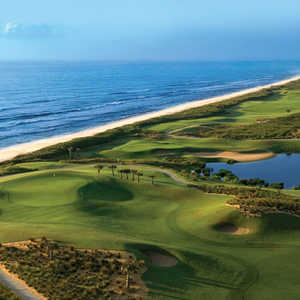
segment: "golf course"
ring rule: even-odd
[[[42,238],[80,249],[91,249],[125,251],[132,254],[146,269],[140,272],[146,293],[125,298],[125,295],[87,296],[83,299],[112,299],[189,300],[193,299],[262,300],[299,299],[300,287],[298,280],[300,276],[300,192],[298,188],[284,190],[284,182],[266,182],[266,178],[244,179],[223,170],[217,173],[209,168],[210,162],[242,163],[246,161],[270,159],[278,154],[300,153],[300,80],[283,86],[265,90],[220,102],[118,128],[96,135],[53,146],[0,163],[0,242],[4,243],[33,240]],[[32,286],[41,292],[45,288],[38,279],[39,273],[33,273]],[[26,281],[30,272],[16,267],[14,271]],[[47,283],[56,285],[49,274]],[[0,259],[3,264],[6,256],[2,255],[0,250]]]

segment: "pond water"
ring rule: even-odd
[[[214,173],[222,169],[228,170],[232,172],[241,179],[256,178],[260,178],[270,183],[275,182],[284,182],[284,187],[289,189],[296,185],[300,185],[300,154],[294,154],[288,155],[284,154],[280,154],[273,158],[265,160],[253,162],[241,163],[237,163],[233,165],[230,165],[226,163],[209,163],[207,167],[213,168]]]

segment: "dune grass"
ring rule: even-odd
[[[149,267],[143,278],[149,289],[148,299],[246,299],[282,299],[284,290],[289,299],[298,299],[299,291],[294,281],[300,276],[300,271],[296,266],[300,256],[298,249],[300,245],[300,218],[283,215],[271,215],[255,219],[249,219],[240,215],[238,211],[225,205],[230,196],[206,194],[194,189],[190,189],[159,172],[148,169],[141,169],[144,175],[139,183],[113,176],[108,167],[104,168],[98,177],[95,166],[84,165],[61,169],[42,170],[31,173],[0,178],[0,188],[7,192],[0,200],[0,223],[1,227],[0,238],[1,242],[8,241],[25,240],[31,237],[38,237],[45,235],[50,238],[84,248],[115,249],[128,250],[136,254],[139,259],[144,259]],[[142,251],[151,249],[168,251],[180,261],[176,266],[169,268],[153,266]],[[222,223],[229,223],[235,226],[249,228],[251,233],[245,235],[234,235],[216,230]],[[155,184],[152,186],[150,175],[155,175]],[[278,284],[278,276],[280,276],[280,288]]]

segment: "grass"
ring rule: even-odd
[[[173,122],[158,124],[147,128],[150,130],[159,131],[170,131],[189,126],[195,126],[200,125],[205,126],[209,126],[217,124],[247,124],[256,123],[257,120],[287,116],[300,112],[300,90],[293,90],[289,91],[283,89],[282,91],[270,96],[244,102],[231,107],[224,113],[202,118],[189,120],[181,120]]]
[[[290,299],[298,299],[298,290],[294,278],[300,277],[300,272],[296,265],[300,258],[298,248],[300,244],[300,218],[284,215],[271,215],[251,219],[241,216],[238,211],[225,205],[230,196],[205,194],[195,189],[190,189],[159,172],[149,169],[141,169],[144,174],[140,184],[111,176],[109,168],[104,168],[99,177],[94,166],[83,165],[60,169],[42,170],[31,173],[19,174],[0,178],[0,187],[10,195],[1,198],[0,205],[1,214],[0,223],[1,227],[0,238],[1,242],[8,241],[25,240],[31,237],[38,237],[45,235],[52,239],[66,242],[82,248],[114,249],[127,250],[134,253],[140,259],[144,259],[149,267],[143,278],[149,289],[148,299],[245,299],[271,299],[282,299],[281,289],[286,290]],[[148,258],[143,255],[142,250],[155,249],[168,251],[178,259],[179,263],[170,269],[151,265]],[[225,222],[230,223],[236,226],[250,228],[251,234],[238,236],[216,231],[217,225]],[[155,185],[151,185],[151,180],[149,176],[155,174]],[[280,275],[280,288],[278,288],[278,274]],[[283,271],[277,273],[281,267]]]
[[[248,218],[240,214],[239,210],[225,205],[233,196],[208,194],[175,181],[165,173],[137,163],[146,163],[157,166],[172,167],[183,175],[190,174],[191,168],[200,163],[198,158],[193,157],[193,152],[210,152],[219,151],[293,153],[300,152],[300,140],[288,138],[251,139],[243,137],[239,140],[227,139],[211,136],[200,138],[181,136],[185,132],[193,131],[195,127],[206,130],[217,126],[227,128],[255,128],[259,120],[276,120],[268,123],[273,131],[278,119],[284,117],[285,126],[289,127],[289,118],[300,112],[300,80],[285,87],[266,90],[207,106],[115,129],[98,135],[47,148],[30,155],[25,155],[1,166],[0,174],[9,176],[0,176],[0,241],[15,241],[44,236],[82,248],[90,248],[128,250],[147,263],[148,269],[142,278],[149,289],[148,299],[155,300],[225,299],[238,300],[298,299],[300,287],[297,281],[299,275],[300,218],[283,214],[263,215],[259,218]],[[106,166],[98,177],[96,167],[84,163],[90,162],[102,164],[119,161],[125,169],[129,163],[144,174],[139,183],[113,176]],[[171,268],[155,267],[143,253],[153,249],[157,251],[168,252],[176,257],[179,263]],[[250,233],[246,235],[235,235],[218,230],[224,224],[250,229]],[[284,191],[290,200],[300,196],[300,191]],[[69,147],[80,148],[79,152],[74,153],[73,160],[69,161]],[[211,189],[216,188],[216,183],[206,180]],[[155,175],[155,184],[151,184],[151,175]],[[14,174],[26,169],[27,173]]]
[[[228,151],[251,153],[263,152],[286,153],[297,153],[300,149],[300,140],[297,139],[293,140],[234,140],[211,138],[183,138],[172,137],[161,139],[139,138],[135,138],[122,144],[107,150],[97,152],[98,157],[106,159],[137,160],[162,160],[170,155],[172,156],[182,157],[193,152],[205,152]],[[210,161],[207,159],[201,159],[204,161]]]

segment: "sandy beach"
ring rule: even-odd
[[[263,89],[277,86],[281,86],[293,81],[300,80],[300,75],[274,83],[249,89],[221,96],[200,100],[194,101],[158,111],[129,118],[81,131],[80,132],[53,137],[16,145],[6,148],[0,149],[0,162],[12,159],[18,155],[30,153],[46,147],[60,143],[67,142],[73,139],[90,136],[116,128],[157,117],[168,115],[190,109],[195,108],[230,99],[234,97],[240,96],[259,91]]]

